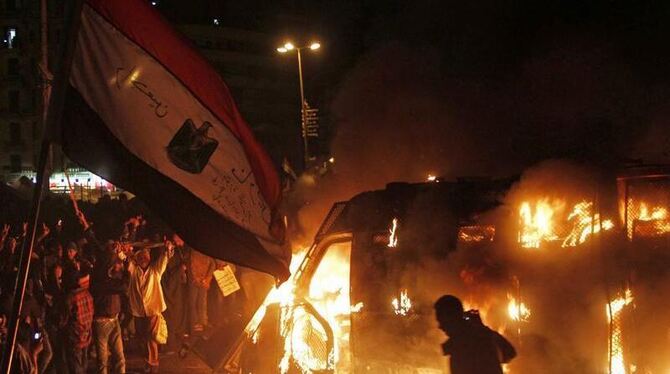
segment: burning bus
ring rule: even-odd
[[[334,204],[320,226],[312,245],[295,253],[290,280],[270,293],[230,352],[244,373],[446,373],[448,365],[439,348],[445,337],[434,322],[433,302],[446,292],[460,296],[467,308],[477,310],[485,324],[506,336],[516,346],[520,356],[504,369],[512,373],[663,373],[670,369],[670,318],[663,312],[670,300],[663,286],[670,278],[670,216],[670,167],[637,167],[615,175],[576,177],[552,168],[519,178],[442,180],[434,177],[424,183],[391,183],[382,190],[361,193],[350,200]]]

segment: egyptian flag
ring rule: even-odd
[[[64,151],[75,162],[115,184],[135,194],[160,216],[191,246],[210,256],[271,274],[284,281],[289,275],[290,251],[283,241],[283,224],[276,214],[281,192],[278,176],[271,161],[241,116],[224,81],[190,43],[175,31],[145,0],[86,0],[83,5],[69,81],[60,135]]]

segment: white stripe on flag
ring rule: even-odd
[[[100,117],[109,129],[130,152],[161,173],[180,184],[226,218],[260,237],[271,240],[268,231],[271,212],[260,191],[242,147],[237,138],[168,71],[152,57],[126,37],[88,6],[84,7],[70,81],[88,104]],[[207,121],[213,125],[207,134],[219,142],[208,163],[200,173],[192,173],[175,166],[168,157],[167,146],[188,118],[198,127]]]

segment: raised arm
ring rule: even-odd
[[[154,265],[156,270],[159,274],[163,274],[166,270],[168,261],[172,256],[174,252],[174,245],[171,241],[167,240],[165,242],[164,250],[161,251],[160,256]]]

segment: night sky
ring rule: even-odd
[[[414,161],[418,169],[432,169],[443,174],[505,174],[516,172],[547,158],[565,158],[613,168],[630,159],[662,161],[667,157],[670,74],[670,2],[610,1],[334,1],[224,2],[200,1],[199,5],[177,12],[176,22],[197,22],[217,14],[225,25],[244,27],[278,35],[276,40],[297,35],[319,38],[324,47],[318,56],[311,56],[305,65],[306,91],[331,117],[335,134],[331,149],[337,159],[371,169],[392,159],[401,164]],[[160,5],[168,15],[178,7],[165,0]]]

